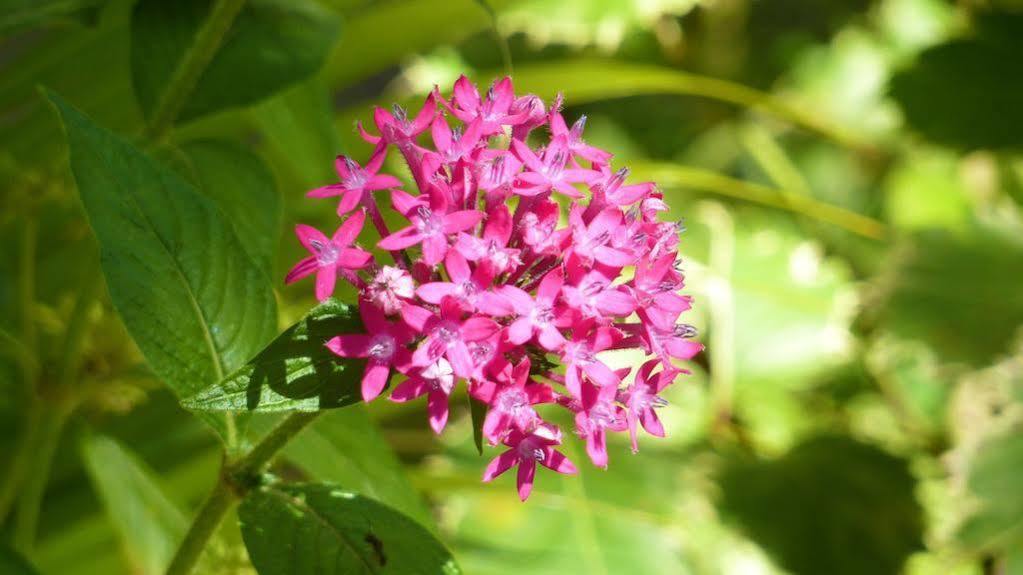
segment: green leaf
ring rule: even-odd
[[[980,500],[980,507],[960,527],[957,538],[969,547],[979,551],[996,551],[1023,545],[1023,492],[1020,488],[1019,472],[1023,467],[1023,432],[1018,429],[987,439],[976,452],[970,465],[967,477],[968,492]]]
[[[955,235],[942,231],[923,233],[913,237],[893,257],[880,281],[880,305],[875,308],[876,321],[897,336],[923,341],[937,351],[944,362],[967,362],[974,365],[985,365],[1008,350],[1023,320],[1023,293],[1019,288],[1018,278],[1023,277],[1023,242],[1016,231],[978,228],[965,234]]]
[[[295,484],[260,488],[245,498],[238,511],[243,537],[253,564],[261,575],[339,574],[343,573],[453,575],[461,572],[448,550],[420,525],[395,510],[372,500],[328,484]]]
[[[225,109],[253,104],[288,86],[311,76],[321,68],[337,34],[340,23],[326,12],[306,3],[289,3],[270,0],[255,0],[247,4],[236,18],[230,32],[199,79],[188,101],[182,109],[178,119],[184,121]],[[177,2],[165,2],[161,0],[140,0],[134,7],[131,20],[131,65],[134,88],[142,108],[148,117],[153,113],[167,83],[179,62],[191,45],[212,4],[210,0],[188,0]]]
[[[874,447],[844,437],[822,436],[803,442],[781,458],[771,461],[733,461],[718,476],[723,495],[721,506],[725,513],[737,519],[751,538],[767,550],[783,568],[797,575],[827,573],[838,575],[870,573],[882,575],[899,573],[905,558],[922,547],[922,510],[914,496],[915,482],[907,463]]]
[[[99,435],[89,435],[84,438],[81,448],[85,467],[107,511],[108,517],[117,529],[133,561],[139,568],[139,573],[154,574],[162,573],[188,528],[185,516],[166,496],[151,470],[113,439]]]
[[[473,429],[473,438],[475,446],[479,454],[483,455],[483,444],[482,429],[487,409],[487,404],[474,398],[470,395],[468,398]]]
[[[890,84],[891,93],[902,109],[909,124],[927,138],[939,143],[963,149],[987,148],[991,149],[1010,148],[1019,149],[1023,144],[1023,138],[1017,126],[1023,125],[1023,109],[1018,105],[1023,98],[1023,77],[1014,70],[1020,48],[1019,39],[1023,33],[1023,13],[991,13],[979,19],[974,35],[949,42],[923,52],[912,66],[895,75]]]
[[[191,142],[180,147],[172,157],[180,172],[196,185],[202,192],[213,200],[230,221],[242,246],[256,263],[270,276],[282,226],[282,204],[273,176],[258,156],[234,143],[223,141],[208,140]]]
[[[279,336],[249,362],[224,378],[187,398],[181,403],[189,409],[204,411],[245,410],[263,412],[290,411],[311,411],[341,407],[361,402],[360,384],[364,361],[341,358],[326,348],[325,342],[332,337],[341,334],[363,332],[362,324],[351,307],[331,298],[317,306],[302,319]]]
[[[355,406],[348,409],[332,411],[322,415],[285,447],[282,453],[292,463],[299,467],[314,480],[333,483],[377,500],[409,516],[425,526],[430,526],[433,520],[418,494],[410,483],[400,462],[363,407]]]
[[[276,304],[265,274],[254,264],[240,244],[229,223],[215,205],[174,172],[156,163],[129,143],[98,126],[54,94],[48,94],[60,114],[67,134],[71,166],[89,222],[100,244],[101,262],[112,301],[132,336],[156,374],[179,395],[186,396],[222,378],[252,356],[275,333]],[[217,426],[222,435],[230,435],[230,425]]]
[[[25,559],[16,552],[5,545],[0,545],[0,573],[7,575],[38,575],[39,572]]]

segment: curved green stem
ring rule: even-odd
[[[166,575],[187,575],[191,573],[211,538],[228,512],[257,482],[253,480],[283,447],[318,416],[320,412],[299,412],[289,416],[263,437],[257,445],[243,457],[232,463],[225,464],[218,482],[198,513],[166,570]]]
[[[811,197],[733,178],[711,171],[665,163],[642,163],[633,166],[633,173],[641,178],[652,180],[663,186],[687,188],[726,196],[793,212],[840,227],[858,235],[875,240],[883,240],[888,234],[887,226],[882,222],[846,209],[819,201]]]
[[[147,138],[153,142],[159,141],[173,123],[197,84],[203,72],[212,60],[239,12],[245,4],[245,0],[218,0],[213,6],[208,17],[197,33],[189,50],[185,53],[174,72],[154,112],[146,133]]]
[[[839,125],[834,124],[818,116],[808,107],[800,107],[771,94],[729,81],[685,72],[664,66],[637,64],[614,60],[580,58],[519,67],[515,76],[516,89],[525,92],[533,92],[542,96],[551,96],[551,86],[559,86],[574,105],[598,101],[639,95],[664,94],[704,97],[764,113],[809,130],[868,155],[875,155],[878,151],[861,136]]]

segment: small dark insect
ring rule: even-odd
[[[372,533],[367,533],[364,540],[373,547],[375,554],[380,566],[385,566],[387,561],[386,557],[383,550],[383,542],[376,536]]]

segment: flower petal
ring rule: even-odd
[[[487,482],[491,481],[498,476],[502,474],[512,467],[517,462],[518,458],[514,450],[509,449],[491,460],[484,472],[482,481]]]
[[[342,357],[355,358],[368,357],[368,349],[370,340],[370,336],[362,334],[353,334],[351,335],[340,335],[332,338],[325,344],[332,352]]]

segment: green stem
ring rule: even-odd
[[[283,447],[318,416],[320,412],[299,412],[289,416],[268,433],[249,453],[233,463],[225,464],[217,484],[199,511],[166,571],[166,575],[187,575],[192,572],[202,553],[226,514],[233,506],[255,483],[253,479]]]
[[[35,301],[35,261],[37,242],[37,228],[38,224],[35,218],[30,216],[26,218],[22,232],[20,256],[20,273],[18,279],[18,290],[21,318],[21,342],[31,355],[36,353],[36,333],[34,313]],[[27,397],[32,397],[39,371],[26,362],[23,366],[23,375],[24,391]]]
[[[72,404],[68,403],[56,407],[43,404],[35,442],[29,452],[30,458],[24,485],[19,498],[15,518],[13,540],[13,547],[25,555],[30,554],[35,541],[43,499],[48,482],[55,452],[66,423],[73,409]]]
[[[190,527],[166,571],[166,575],[186,575],[190,573],[198,561],[208,542],[218,528],[223,518],[236,502],[239,496],[232,490],[229,481],[221,480],[216,485],[204,503]]]
[[[147,138],[153,143],[160,140],[173,123],[197,84],[201,75],[212,60],[241,9],[245,5],[245,0],[218,0],[213,6],[208,17],[197,33],[190,48],[181,59],[157,105],[146,133]]]
[[[24,422],[13,457],[5,474],[3,485],[0,489],[0,525],[5,520],[15,501],[23,481],[33,464],[34,454],[34,448],[41,429],[39,422],[43,414],[43,405],[34,401],[25,417]]]
[[[858,235],[875,240],[882,240],[887,236],[888,230],[885,224],[870,217],[799,194],[733,178],[711,171],[665,163],[644,163],[633,166],[633,173],[639,177],[652,180],[665,187],[679,187],[717,194],[793,212],[840,227]]]

